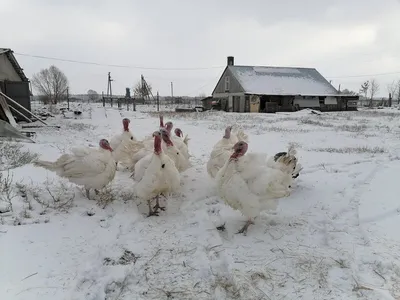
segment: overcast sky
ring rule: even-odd
[[[0,0],[0,19],[3,26],[0,36],[0,47],[11,48],[17,53],[107,64],[131,66],[127,68],[110,67],[72,63],[15,55],[28,77],[53,63],[67,75],[72,93],[83,93],[92,88],[100,93],[107,90],[107,74],[109,70],[113,78],[113,94],[125,94],[125,87],[132,87],[143,75],[161,95],[169,95],[171,80],[174,84],[174,94],[196,96],[202,93],[210,94],[223,70],[228,55],[235,56],[235,65],[257,65],[314,67],[337,87],[358,90],[363,81],[375,77],[380,84],[380,95],[386,96],[388,83],[400,78],[400,0],[394,0],[231,0],[141,0],[119,0],[114,2],[109,0],[62,1],[46,0]],[[204,68],[195,70],[156,70],[161,69]],[[152,69],[142,69],[134,67],[156,68]]]

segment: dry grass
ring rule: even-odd
[[[2,141],[0,144],[0,154],[1,152],[0,161],[0,171],[6,170],[19,167],[30,163],[38,157],[37,153],[33,153],[28,150],[24,149],[23,145],[19,143],[15,142],[8,142]]]
[[[330,128],[333,127],[334,127],[334,125],[329,123],[325,123],[317,120],[313,120],[309,118],[303,118],[299,120],[299,123],[302,124],[317,126]]]
[[[362,132],[366,130],[367,128],[368,127],[364,124],[343,124],[345,125],[340,125],[336,127],[336,129],[341,131],[356,132]]]
[[[15,191],[13,187],[13,178],[8,171],[6,176],[4,176],[3,173],[0,173],[0,205],[4,203],[1,213],[10,212],[14,211],[13,210],[13,204],[12,202],[16,195]]]
[[[115,201],[117,197],[116,196],[111,188],[111,186],[109,185],[107,186],[98,192],[100,193],[97,196],[97,204],[104,209],[106,207],[111,203]]]
[[[84,131],[91,131],[96,129],[96,126],[89,124],[81,123],[67,122],[65,126],[66,128],[66,129],[79,132]]]
[[[40,215],[46,214],[50,210],[54,210],[67,213],[74,205],[75,193],[73,192],[74,186],[61,181],[56,182],[48,180],[41,186],[29,185],[29,186],[21,183],[17,184],[17,187],[21,196],[23,200],[26,204],[28,209],[32,206],[32,200],[40,205],[43,209]]]
[[[324,152],[332,153],[349,154],[382,154],[387,152],[386,148],[380,147],[375,147],[362,146],[358,147],[351,147],[335,148],[331,147],[323,148],[316,148],[310,149],[307,151]]]

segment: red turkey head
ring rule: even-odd
[[[170,134],[173,127],[173,123],[170,121],[165,124],[165,128],[167,129]]]
[[[229,127],[226,127],[225,132],[225,136],[224,134],[223,138],[229,139],[231,134],[232,126],[227,126]]]
[[[167,129],[163,128],[159,130],[161,131],[160,132],[163,140],[167,145],[168,146],[173,146],[173,144],[170,138],[170,135]]]
[[[161,133],[159,131],[155,131],[153,134],[154,140],[154,152],[157,156],[158,155],[162,152],[161,143]]]
[[[176,128],[174,131],[176,136],[181,137],[183,137],[183,133],[181,129],[180,128]]]
[[[130,119],[126,118],[125,118],[122,120],[124,131],[129,131],[129,127]]]
[[[163,115],[160,115],[159,118],[160,125],[158,126],[163,127],[164,127],[163,119]]]
[[[108,141],[109,140],[103,139],[101,139],[99,143],[100,148],[111,151],[112,152],[113,150],[110,145]]]
[[[241,157],[246,153],[248,149],[248,145],[247,143],[243,141],[240,141],[236,143],[233,148],[234,149],[234,153],[232,154],[230,159],[232,160],[236,160],[240,157]]]

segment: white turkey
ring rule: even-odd
[[[189,159],[186,158],[175,145],[172,141],[170,137],[170,134],[167,129],[164,128],[160,129],[160,130],[163,141],[162,146],[164,152],[174,161],[175,165],[179,172],[183,172],[188,169],[191,165]]]
[[[162,149],[162,141],[160,131],[153,132],[154,140],[154,151],[143,158],[135,165],[134,180],[138,182],[134,185],[134,190],[137,197],[148,202],[149,212],[148,216],[158,215],[158,209],[165,210],[165,207],[160,207],[159,200],[160,195],[166,197],[170,194],[178,193],[180,189],[180,175],[173,161],[166,155]],[[155,198],[156,200],[156,204],[153,209],[151,206],[151,201]]]
[[[294,145],[290,145],[288,151],[289,152],[281,152],[277,153],[272,157],[270,157],[267,161],[267,166],[271,168],[279,169],[282,171],[292,175],[292,178],[296,178],[298,177],[301,170],[303,169],[300,163],[298,163],[298,159],[296,157],[297,152],[294,147]]]
[[[120,163],[123,167],[132,171],[136,162],[146,155],[152,152],[152,145],[150,148],[150,145],[141,141],[124,140],[117,148],[113,153],[114,158]]]
[[[153,136],[147,136],[141,141],[131,141],[127,140],[123,141],[119,147],[114,151],[114,155],[121,165],[132,172],[134,172],[135,164],[141,159],[147,155],[153,153]],[[163,117],[161,114],[159,117],[159,126],[164,129]]]
[[[239,141],[234,146],[234,151],[224,165],[218,172],[216,176],[217,187],[219,196],[230,206],[235,210],[239,210],[247,217],[247,221],[238,233],[246,234],[249,226],[262,210],[275,210],[278,204],[276,199],[291,195],[289,186],[292,180],[291,176],[277,169],[265,168],[265,155],[251,154],[245,155],[249,145],[243,141]]]
[[[176,128],[174,131],[175,135],[176,136],[180,138],[186,145],[187,146],[188,146],[188,142],[190,139],[187,134],[184,138],[182,130],[180,128]]]
[[[237,141],[241,140],[248,141],[248,137],[242,132],[244,131],[239,131],[239,136],[230,134],[233,127],[229,126],[225,129],[225,133],[221,140],[218,141],[214,146],[210,154],[210,157],[207,163],[207,171],[209,175],[214,179],[217,173],[224,165],[231,155],[232,151],[232,147],[234,146]]]
[[[110,141],[110,145],[112,148],[112,149],[116,150],[119,145],[120,145],[122,141],[127,140],[131,140],[136,141],[136,139],[130,131],[129,128],[130,121],[128,118],[124,118],[122,121],[123,127],[123,132],[120,134],[113,137]]]
[[[170,138],[174,144],[175,146],[185,158],[185,160],[186,158],[189,162],[190,156],[188,149],[188,141],[189,139],[187,135],[185,139],[183,139],[179,136],[176,135],[176,131],[174,136],[172,133],[173,123],[170,121],[165,124],[165,127],[169,134]],[[182,132],[178,127],[178,132]]]
[[[66,178],[71,182],[85,187],[86,195],[90,200],[90,189],[94,189],[97,195],[99,189],[103,188],[114,179],[116,171],[116,162],[112,155],[112,149],[109,143],[106,139],[101,139],[99,143],[100,148],[98,149],[86,147],[71,149],[72,154],[63,154],[54,162],[39,160],[32,163],[36,166],[55,172],[58,176]]]

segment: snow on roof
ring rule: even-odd
[[[314,68],[272,67],[240,66],[230,66],[228,67],[242,86],[246,93],[252,94],[277,95],[293,95],[316,96],[325,96],[338,95],[338,91]]]

